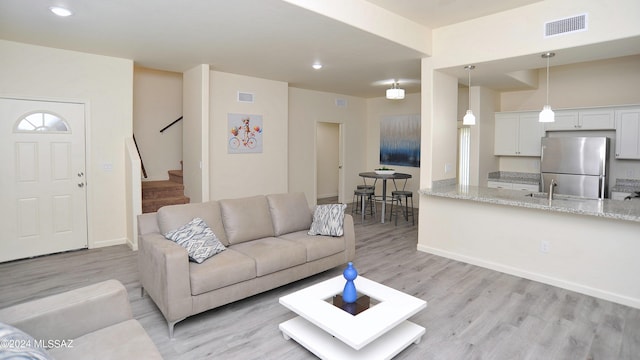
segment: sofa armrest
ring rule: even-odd
[[[141,283],[145,291],[149,294],[163,314],[166,320],[171,323],[179,321],[192,314],[193,309],[189,273],[189,261],[186,249],[172,241],[168,240],[158,233],[142,235],[139,239],[138,262]]]
[[[144,213],[146,214],[141,214],[137,216],[138,222],[137,220],[138,226],[138,234],[141,235],[153,233],[160,233],[160,231],[157,219],[157,213]]]
[[[133,318],[127,291],[123,285],[117,280],[109,280],[81,288],[19,304],[0,310],[0,320],[24,331],[39,340],[62,340],[75,339],[81,336],[113,325]]]
[[[355,234],[353,218],[350,214],[345,214],[343,228],[344,232],[346,255],[347,261],[352,261],[355,257]]]

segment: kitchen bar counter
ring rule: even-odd
[[[554,212],[559,212],[600,217],[627,221],[640,222],[640,199],[627,201],[609,200],[592,200],[559,195],[550,204],[547,198],[539,198],[528,196],[532,191],[486,188],[473,186],[463,187],[456,185],[451,185],[427,189],[420,189],[420,194],[424,195],[494,204],[528,208]]]

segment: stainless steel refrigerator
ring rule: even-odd
[[[605,137],[543,137],[541,144],[541,192],[548,192],[551,181],[555,179],[557,185],[553,193],[579,196],[594,199],[606,198],[608,182],[607,175],[608,171],[609,139]]]

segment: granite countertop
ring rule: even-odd
[[[418,192],[423,195],[474,201],[494,204],[528,208],[550,211],[592,216],[629,221],[640,222],[640,199],[624,201],[604,199],[600,200],[594,200],[560,195],[549,203],[548,199],[528,196],[532,191],[487,188],[471,186],[447,185],[449,186],[440,186],[430,189],[422,189]]]
[[[495,172],[488,173],[488,181],[504,182],[511,183],[526,184],[539,185],[540,181],[540,173],[534,173],[512,172],[499,171]]]

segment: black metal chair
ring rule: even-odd
[[[414,210],[413,195],[413,191],[405,191],[408,179],[405,180],[402,190],[398,190],[394,179],[393,181],[395,190],[392,191],[391,202],[390,216],[389,220],[392,221],[394,214],[394,205],[397,203],[395,211],[395,224],[397,227],[398,212],[402,210],[403,211],[405,220],[408,221],[409,215],[412,220],[412,225],[415,225]],[[411,201],[410,215],[409,212],[409,198]],[[403,200],[404,202],[404,208],[403,205]]]
[[[375,181],[373,185],[368,185],[364,179],[365,184],[361,185],[357,185],[357,187],[354,191],[354,195],[352,205],[352,214],[361,214],[362,222],[364,222],[365,217],[367,208],[369,208],[369,213],[372,217],[376,213],[375,192]]]

